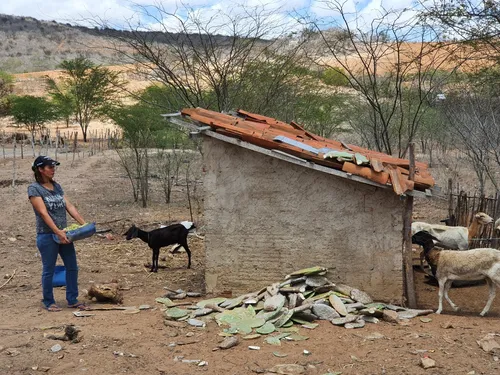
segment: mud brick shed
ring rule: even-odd
[[[402,301],[404,276],[402,253],[404,194],[428,196],[434,182],[424,163],[417,163],[414,181],[408,179],[409,161],[314,135],[293,122],[289,124],[270,118],[240,110],[232,115],[196,108],[182,110],[182,117],[170,118],[175,123],[190,127],[193,133],[203,137],[204,201],[206,267],[205,276],[207,293],[231,293],[235,295],[256,290],[280,279],[296,269],[319,265],[329,269],[328,277],[331,281],[355,286],[369,293],[377,300],[398,302]]]

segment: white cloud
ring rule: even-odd
[[[0,13],[22,16],[30,16],[38,19],[94,25],[93,20],[104,20],[109,22],[110,26],[120,27],[126,24],[126,20],[135,23],[139,22],[147,28],[174,30],[176,25],[171,18],[166,17],[162,22],[158,18],[159,13],[155,10],[155,6],[160,6],[166,13],[174,13],[184,20],[187,16],[185,5],[197,12],[206,20],[211,19],[215,29],[221,29],[220,33],[227,33],[227,15],[242,17],[241,22],[250,22],[250,18],[245,18],[245,11],[251,9],[268,14],[268,19],[276,28],[273,34],[279,34],[278,30],[286,29],[295,30],[300,28],[295,20],[295,16],[310,14],[318,18],[329,18],[334,19],[338,15],[333,10],[333,4],[343,4],[344,12],[351,13],[350,18],[354,18],[354,13],[362,15],[367,22],[376,17],[383,7],[387,9],[411,7],[413,0],[261,0],[88,0],[0,0]],[[144,11],[150,12],[150,17],[144,16]]]

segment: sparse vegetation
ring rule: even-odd
[[[57,116],[56,112],[52,104],[43,97],[37,97],[26,95],[28,96],[15,96],[10,99],[11,104],[10,113],[18,124],[25,126],[32,136],[32,141],[35,137],[36,132],[41,132],[45,124],[50,121],[55,119]]]

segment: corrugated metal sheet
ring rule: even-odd
[[[187,108],[182,110],[182,115],[187,116],[199,123],[210,126],[214,131],[228,136],[237,138],[264,148],[279,150],[294,156],[325,166],[363,177],[372,181],[384,184],[390,184],[396,194],[400,195],[407,191],[415,189],[423,191],[434,186],[434,180],[428,170],[427,163],[416,162],[416,171],[414,181],[408,181],[409,169],[409,160],[396,158],[386,154],[329,139],[310,133],[294,122],[288,124],[275,119],[241,110],[237,110],[237,116],[233,116],[199,108]],[[343,157],[335,158],[336,152],[342,152]],[[345,157],[345,153],[352,153],[352,162],[349,157]],[[324,157],[329,152],[332,157]]]

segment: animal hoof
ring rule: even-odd
[[[440,310],[438,310],[434,313],[439,314],[441,314],[442,311]]]

